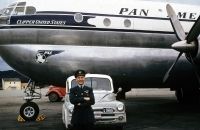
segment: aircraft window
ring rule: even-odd
[[[26,13],[24,14],[35,14],[36,10],[35,7],[29,6],[27,6],[26,9]]]
[[[16,5],[19,6],[25,6],[26,4],[26,2],[20,2]]]
[[[10,15],[13,10],[13,8],[6,8],[3,14],[3,15],[7,16]]]
[[[126,27],[130,27],[131,25],[131,21],[129,19],[125,19],[124,22],[124,26]]]
[[[24,13],[24,7],[16,7],[13,13],[13,15],[23,15]]]
[[[105,18],[103,22],[105,26],[110,26],[111,24],[111,20],[109,18]]]
[[[80,13],[76,13],[74,16],[74,20],[79,23],[83,21],[83,15]]]

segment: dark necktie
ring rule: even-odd
[[[84,86],[80,85],[81,90],[84,88],[82,87]]]

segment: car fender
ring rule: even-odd
[[[48,91],[46,95],[47,96],[49,96],[49,94],[54,92],[54,93],[58,94],[59,97],[62,98],[65,96],[66,92],[64,91],[65,92],[60,92],[63,90],[57,89],[52,89]]]

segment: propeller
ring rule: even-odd
[[[176,64],[183,53],[189,54],[190,56],[188,57],[193,63],[193,60],[190,54],[195,52],[197,48],[197,45],[195,43],[200,33],[200,15],[197,20],[189,32],[187,36],[186,36],[183,28],[175,13],[175,12],[171,6],[172,5],[167,4],[166,9],[171,23],[175,33],[176,33],[176,35],[179,40],[179,41],[173,44],[172,43],[172,48],[180,52],[177,58],[169,69],[166,73],[163,79],[164,84],[165,83],[169,77],[172,70]],[[196,70],[195,73],[197,73]],[[199,77],[198,75],[197,78]]]
[[[166,73],[163,79],[163,82],[166,82],[169,76],[171,71],[179,59],[180,57],[180,56],[184,53],[180,52],[176,60],[175,61]]]

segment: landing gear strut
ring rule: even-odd
[[[40,99],[41,97],[41,93],[36,92],[35,89],[36,89],[35,82],[30,79],[26,88],[24,92],[25,93],[25,97],[24,98],[26,101],[27,102],[23,104],[20,108],[20,116],[26,121],[35,121],[38,116],[39,112],[39,108],[37,104],[31,101],[34,99]]]

